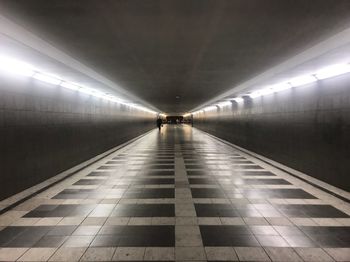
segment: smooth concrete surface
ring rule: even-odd
[[[155,126],[155,115],[91,97],[87,95],[40,82],[33,79],[4,77],[0,78],[0,186],[0,200],[36,184],[78,164],[120,144],[146,132]]]
[[[165,125],[161,132],[155,130],[30,199],[0,216],[0,261],[280,261],[350,261],[350,205],[260,161],[187,125]]]
[[[350,150],[350,92],[349,85],[350,77],[346,75],[326,80],[307,86],[296,88],[279,93],[253,99],[247,98],[243,104],[234,103],[230,106],[199,114],[194,117],[194,126],[221,138],[286,165],[295,169],[348,191],[350,187],[350,164],[349,160]]]

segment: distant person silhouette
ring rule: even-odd
[[[159,117],[156,122],[157,124],[157,128],[158,126],[159,131],[161,131],[162,121],[161,117],[160,119]]]

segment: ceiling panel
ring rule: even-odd
[[[330,0],[296,0],[292,1],[230,0],[147,0],[143,1],[99,0],[0,0],[1,13],[71,56],[85,64],[127,90],[165,112],[185,112],[278,64],[349,26],[350,22],[350,1]]]

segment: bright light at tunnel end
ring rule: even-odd
[[[318,70],[312,73],[295,77],[283,82],[275,84],[259,89],[253,91],[247,94],[247,93],[243,94],[229,100],[239,103],[244,101],[244,97],[249,97],[253,99],[272,94],[284,91],[289,89],[307,85],[313,83],[317,81],[342,75],[350,72],[350,66],[349,62],[344,64],[336,64],[325,67]],[[194,115],[205,112],[213,110],[217,106],[221,108],[228,105],[232,102],[226,101],[222,102],[218,102],[213,104],[196,111],[190,113]]]
[[[117,103],[146,112],[154,114],[158,113],[141,105],[134,104],[132,103],[128,103],[113,95],[99,91],[99,90],[68,81],[64,80],[57,76],[53,76],[50,74],[43,72],[37,68],[30,64],[19,60],[14,58],[8,57],[0,54],[0,71],[7,74],[18,76],[30,77],[34,79],[51,85],[58,86],[83,93],[87,95]]]

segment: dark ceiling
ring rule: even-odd
[[[328,0],[292,0],[230,0],[226,1],[216,0],[110,0],[0,0],[0,8],[9,18],[90,67],[151,104],[165,112],[183,112],[189,110],[219,94],[279,63],[339,31],[349,26],[350,18],[350,1]]]

